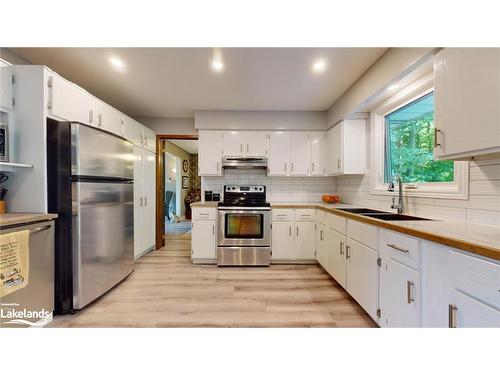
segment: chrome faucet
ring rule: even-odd
[[[388,190],[392,192],[395,191],[394,180],[396,178],[398,182],[398,189],[399,199],[397,205],[395,202],[395,197],[392,198],[392,203],[391,208],[393,209],[397,209],[397,214],[402,214],[404,210],[403,191],[403,186],[402,179],[400,175],[401,174],[394,174],[391,178],[389,183]]]

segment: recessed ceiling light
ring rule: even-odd
[[[224,69],[224,65],[222,61],[217,59],[213,59],[211,62],[211,67],[214,72],[219,73],[223,71]]]
[[[109,60],[112,66],[116,69],[120,71],[124,71],[125,69],[125,64],[122,60],[117,57],[111,57]]]
[[[323,59],[319,59],[313,63],[312,68],[313,72],[316,73],[323,73],[326,69],[326,63]]]
[[[390,85],[388,88],[389,91],[391,91],[396,89],[401,85],[397,84],[392,84],[394,85]]]

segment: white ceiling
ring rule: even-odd
[[[182,149],[190,154],[198,154],[198,141],[196,140],[183,140],[169,139],[168,141],[176,145]]]
[[[34,64],[46,65],[66,78],[83,87],[93,94],[131,116],[193,117],[194,110],[325,110],[335,101],[385,52],[386,48],[224,48],[220,51],[225,68],[222,73],[216,74],[210,68],[210,61],[215,51],[209,48],[10,48],[13,52]],[[314,74],[310,66],[319,58],[325,59],[327,66],[324,74]],[[110,57],[119,57],[125,64],[125,70],[120,72],[113,68],[109,62]]]

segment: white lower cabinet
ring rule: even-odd
[[[373,319],[377,319],[379,283],[379,268],[377,263],[378,257],[378,251],[368,247],[348,238],[346,248],[347,269],[346,272],[346,289],[351,295],[365,310]]]
[[[346,274],[347,270],[345,250],[346,242],[346,236],[330,228],[327,228],[326,233],[326,261],[324,267],[327,272],[344,288],[346,288]]]
[[[313,221],[304,221],[304,218],[311,216],[314,221],[314,210],[303,210],[299,209],[295,210],[273,210],[272,235],[272,260],[289,260],[293,261],[304,260],[315,260],[316,230],[316,223]]]
[[[491,328],[493,327],[500,328],[500,311],[477,300],[456,289],[452,288],[449,292],[448,319],[450,328]]]
[[[327,233],[326,225],[319,222],[316,226],[316,251],[315,253],[317,262],[326,270],[327,250],[328,252],[327,240],[327,236],[326,231]]]
[[[193,210],[192,237],[192,256],[193,262],[201,263],[206,261],[211,262],[216,260],[216,208],[195,208]]]
[[[420,296],[420,272],[414,270],[390,258],[382,258],[380,274],[380,306],[381,312],[380,325],[384,327],[404,327],[411,328],[420,326],[421,299]]]
[[[143,150],[138,147],[134,147],[134,153],[135,157],[134,164],[134,255],[136,259],[149,250],[155,247],[155,210],[156,184],[155,180],[156,176],[156,171],[155,154],[151,152]]]

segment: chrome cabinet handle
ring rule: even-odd
[[[98,126],[101,127],[102,125],[102,114],[99,114],[98,117]]]
[[[289,235],[291,238],[291,226],[289,226]]]
[[[240,151],[242,154],[243,150],[243,144],[240,144]]]
[[[143,199],[144,198],[140,197],[140,206],[143,206]]]
[[[215,163],[217,164],[216,168],[217,166],[217,171],[219,171],[219,162]]]
[[[316,171],[315,170],[315,164],[316,163],[312,162],[312,172]]]
[[[340,245],[340,255],[343,255],[344,253],[344,244],[341,240]]]
[[[209,216],[209,213],[199,213],[200,216]]]
[[[404,253],[409,253],[409,250],[396,246],[398,245],[392,244],[385,244],[389,247]]]
[[[48,229],[52,226],[50,225],[44,225],[46,226],[39,227],[32,229],[29,230],[29,234],[32,235],[39,233]]]
[[[448,313],[449,324],[449,328],[457,328],[457,324],[456,315],[458,309],[456,305],[452,304],[449,304]]]
[[[284,165],[284,170],[286,173],[287,169],[287,162],[285,162]]]
[[[89,110],[89,124],[92,124],[93,122],[93,110]]]
[[[215,225],[213,225],[212,227],[213,231],[212,229],[212,234],[215,235]]]
[[[144,136],[144,142],[146,143],[144,143],[147,147],[148,143],[148,137],[146,136]]]
[[[294,164],[292,161],[291,166],[291,171],[292,173],[294,168]]]
[[[144,203],[145,201],[144,205],[147,206],[147,197],[144,197]]]
[[[413,295],[413,290],[414,282],[412,281],[407,281],[407,303],[410,304],[415,301]]]
[[[345,250],[346,255],[346,259],[350,259],[351,255],[350,257],[350,253],[349,249],[350,251],[350,246],[348,245],[346,245],[346,252]]]
[[[246,147],[247,145],[246,150],[248,154],[249,151],[249,145],[247,142],[247,144]]]
[[[296,230],[296,236],[299,236],[299,228],[297,225]]]
[[[321,241],[324,240],[323,234],[323,230],[320,230],[320,239]]]
[[[434,148],[439,147],[437,146],[441,146],[440,142],[439,144],[437,138],[438,135],[439,134],[437,133],[442,131],[436,128],[434,128]]]
[[[340,168],[341,168],[341,159],[338,159],[337,163],[337,167]]]

